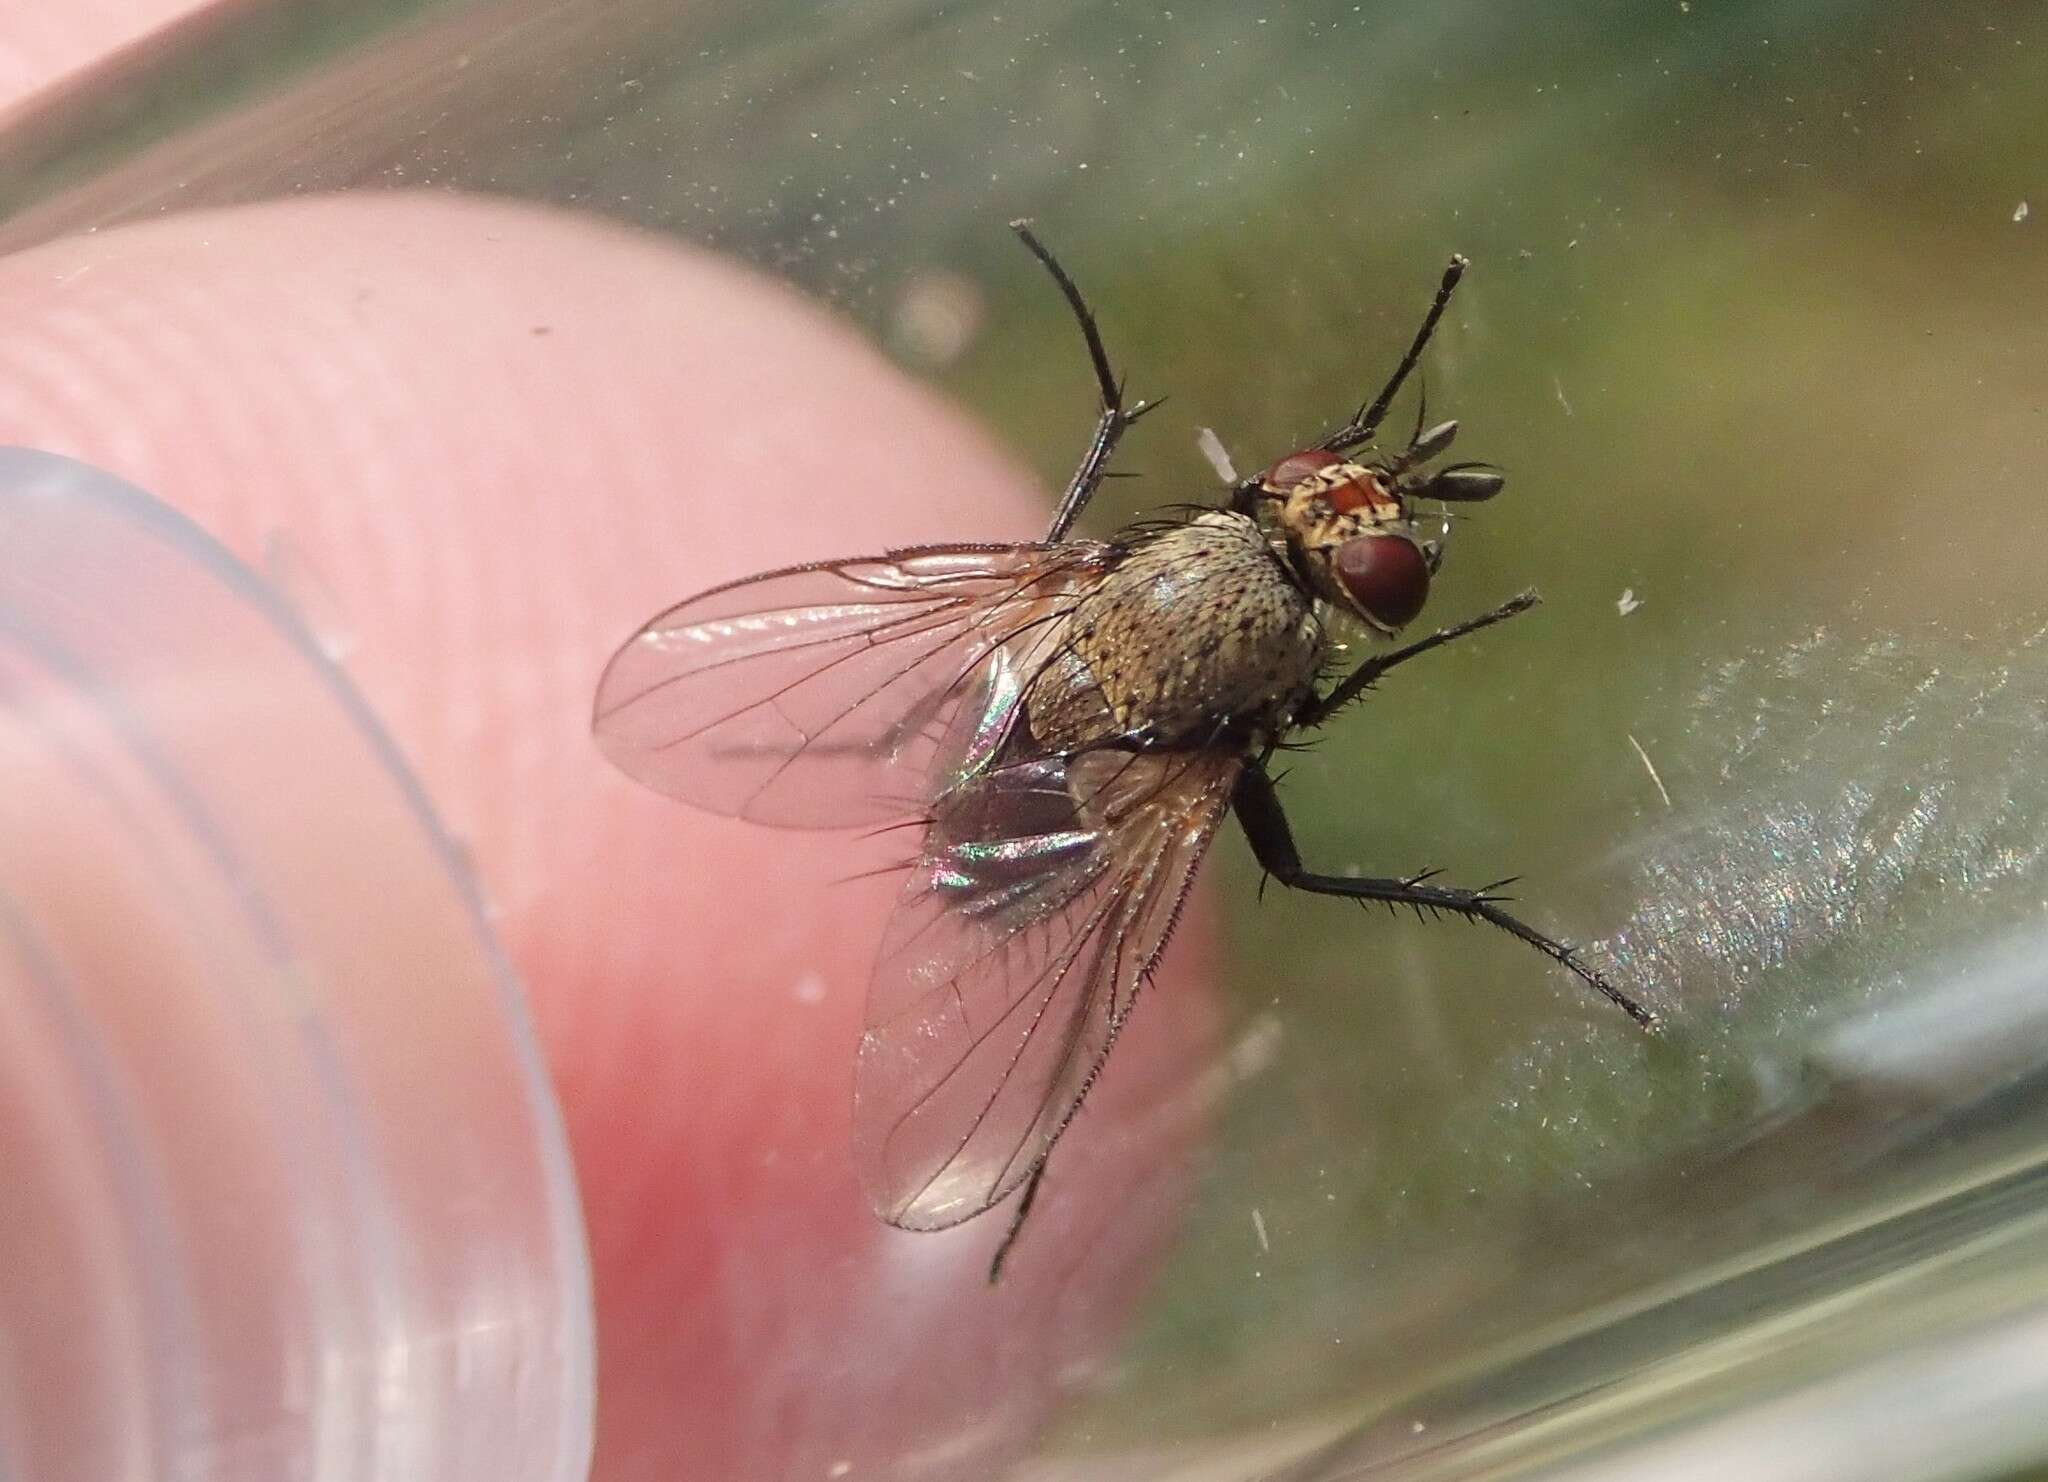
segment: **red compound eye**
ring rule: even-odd
[[[1403,627],[1419,613],[1427,599],[1430,575],[1425,554],[1415,542],[1402,535],[1366,535],[1339,545],[1332,559],[1336,576],[1361,611],[1382,628],[1393,630]]]
[[[1284,493],[1321,471],[1345,461],[1337,455],[1323,449],[1309,449],[1292,454],[1271,466],[1262,477],[1261,483],[1267,490],[1277,493]]]

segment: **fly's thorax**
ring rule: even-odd
[[[1259,485],[1261,510],[1285,545],[1302,581],[1318,596],[1384,634],[1395,634],[1418,614],[1426,601],[1433,564],[1430,550],[1416,533],[1405,496],[1383,470],[1317,448],[1283,458],[1266,472]]]
[[[1257,524],[1246,516],[1214,510],[1186,523],[1133,537],[1110,572],[1068,617],[1054,658],[1033,683],[1027,704],[1034,737],[1050,748],[1068,750],[1124,737],[1167,746],[1204,745],[1221,738],[1274,729],[1293,713],[1320,670],[1327,643],[1310,595],[1294,580]]]

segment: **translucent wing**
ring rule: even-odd
[[[605,754],[628,775],[654,789],[710,811],[780,826],[829,827],[882,823],[917,813],[952,779],[932,776],[939,749],[964,698],[974,695],[980,726],[1006,725],[1018,685],[1058,643],[1061,622],[1079,593],[1099,579],[1108,552],[1092,542],[1054,545],[932,547],[768,573],[694,597],[650,622],[611,659],[597,691],[592,730]]]
[[[856,1071],[855,1156],[878,1214],[901,1227],[935,1230],[964,1221],[1001,1200],[1028,1177],[1075,1115],[1168,936],[1243,761],[1226,749],[1180,753],[1107,750],[1028,758],[983,770],[937,800],[926,841],[889,928],[870,991],[869,1016]]]

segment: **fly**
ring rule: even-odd
[[[699,594],[653,619],[613,656],[597,689],[593,730],[604,753],[631,778],[702,809],[776,826],[809,829],[913,823],[922,835],[873,969],[855,1075],[856,1164],[878,1216],[906,1230],[950,1228],[1022,1192],[989,1274],[995,1280],[1039,1188],[1051,1150],[1074,1119],[1168,939],[1199,862],[1225,813],[1234,811],[1264,872],[1292,889],[1491,923],[1549,958],[1648,1028],[1655,1016],[1557,941],[1508,913],[1498,885],[1460,890],[1423,875],[1362,879],[1313,872],[1302,863],[1267,764],[1290,736],[1325,724],[1397,665],[1532,607],[1533,592],[1334,674],[1338,623],[1389,641],[1420,614],[1443,552],[1418,526],[1414,502],[1469,503],[1497,496],[1505,478],[1491,465],[1441,462],[1458,424],[1418,425],[1404,448],[1380,450],[1374,434],[1440,321],[1467,262],[1453,256],[1418,332],[1381,392],[1324,438],[1233,484],[1223,506],[1140,523],[1105,541],[1068,538],[1127,429],[1159,403],[1126,403],[1091,312],[1071,278],[1023,221],[1012,227],[1052,277],[1080,325],[1101,400],[1095,431],[1041,543],[931,546],[769,572]]]

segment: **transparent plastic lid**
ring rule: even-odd
[[[571,1169],[520,997],[465,874],[412,780],[355,692],[274,593],[182,517],[107,475],[62,457],[0,450],[0,1097],[0,1156],[10,1213],[0,1222],[1,1472],[26,1479],[571,1479],[587,1466],[592,1378],[588,1283]]]

